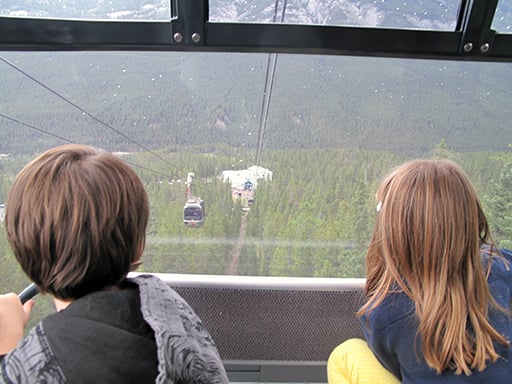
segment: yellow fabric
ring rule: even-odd
[[[400,382],[394,375],[382,366],[364,340],[358,339],[349,339],[335,348],[330,355],[327,365],[328,383],[331,384],[399,384]]]

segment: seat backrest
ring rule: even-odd
[[[191,275],[156,274],[164,280],[190,304],[203,321],[216,343],[232,381],[274,381],[325,382],[325,364],[330,353],[340,342],[353,337],[362,337],[360,325],[355,314],[364,301],[363,293],[364,279],[342,279]]]

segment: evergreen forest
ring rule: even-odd
[[[195,175],[194,192],[206,202],[206,222],[201,228],[189,228],[183,225],[183,209],[185,198],[185,180],[163,180],[154,175],[153,169],[134,168],[146,185],[151,204],[151,217],[147,235],[147,243],[141,270],[153,272],[279,276],[342,277],[364,277],[364,256],[376,213],[374,195],[378,182],[387,172],[408,158],[382,152],[337,149],[321,150],[271,151],[267,153],[266,159],[274,173],[273,181],[259,182],[255,195],[255,203],[246,211],[244,201],[232,199],[230,185],[224,184],[214,171],[228,166],[238,149],[225,147],[220,149],[197,147],[187,149],[183,152],[162,153],[174,164],[204,171]],[[432,157],[446,157],[454,159],[465,168],[478,190],[492,226],[494,238],[503,247],[512,247],[512,152],[453,153],[447,150],[442,143],[432,150]],[[1,230],[0,239],[3,270],[10,272],[1,279],[3,290],[19,286],[18,281],[26,281],[18,270],[5,238],[5,233]],[[20,163],[3,159],[2,164],[2,192],[4,196]],[[136,164],[143,163],[148,154],[126,155],[127,162]],[[227,270],[232,261],[236,263],[236,270]],[[240,241],[243,241],[240,251],[235,252]]]

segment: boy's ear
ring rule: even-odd
[[[130,271],[135,271],[142,263],[142,255],[144,250],[145,244],[142,240],[137,248],[137,253],[135,256],[135,257],[130,266]]]
[[[137,260],[140,260],[144,251],[145,247],[145,239],[141,241],[140,242],[137,252],[138,250],[137,256]]]
[[[142,263],[142,261],[140,257],[139,257],[131,263],[130,268],[130,272],[136,271],[138,268]]]

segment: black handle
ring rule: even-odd
[[[22,303],[23,304],[27,301],[33,297],[38,293],[38,289],[34,282],[29,285],[23,291],[19,293],[19,297]]]

